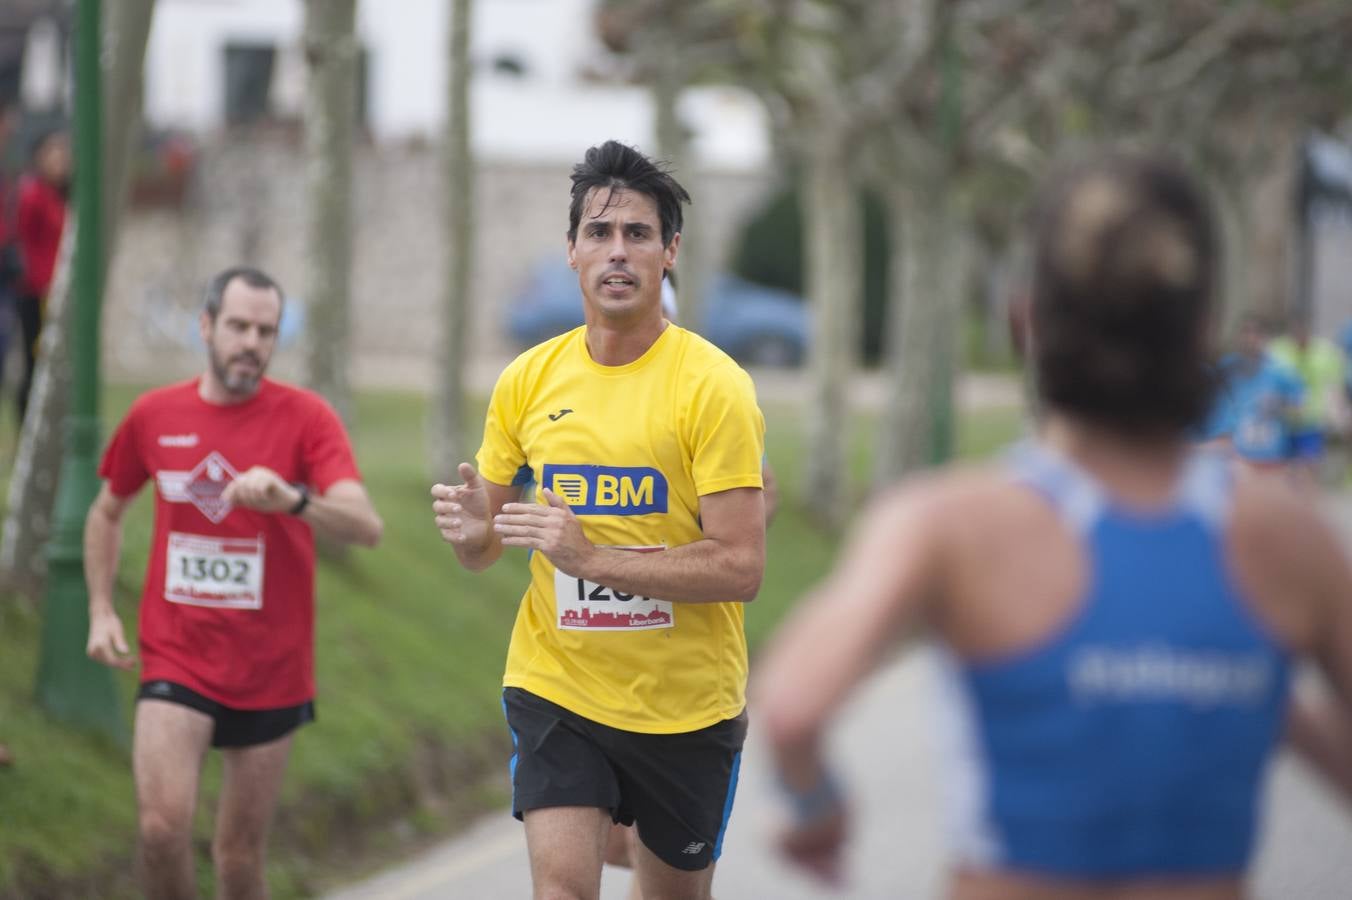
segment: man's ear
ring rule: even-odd
[[[681,236],[679,232],[673,234],[671,241],[664,249],[664,267],[669,270],[675,267]]]

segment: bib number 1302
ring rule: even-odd
[[[172,602],[200,606],[239,609],[258,609],[262,607],[262,582],[264,551],[262,538],[223,538],[171,532],[168,538],[165,598]]]

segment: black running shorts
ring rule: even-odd
[[[240,710],[225,706],[175,682],[163,680],[152,680],[142,684],[138,693],[138,700],[145,699],[161,700],[189,707],[212,717],[215,724],[211,746],[221,748],[246,747],[270,742],[284,736],[302,725],[315,720],[315,709],[313,701],[290,707],[259,710]]]
[[[517,688],[505,688],[502,701],[516,750],[511,762],[513,786],[513,813],[519,820],[527,810],[560,806],[590,806],[609,810],[615,822],[636,824],[640,841],[659,858],[676,869],[700,871],[718,859],[733,804],[742,749],[747,729],[746,713],[691,733],[647,734],[612,728],[582,717],[543,698]]]

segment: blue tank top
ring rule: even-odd
[[[1028,444],[1009,454],[1013,477],[1044,496],[1078,537],[1089,562],[1088,588],[1077,613],[1045,644],[998,661],[970,662],[944,652],[942,680],[951,839],[961,864],[1072,878],[1233,875],[1244,871],[1253,847],[1258,803],[1267,764],[1282,731],[1290,675],[1288,654],[1250,613],[1227,571],[1223,539],[1232,491],[1225,460],[1199,453],[1186,464],[1171,508],[1147,516],[1122,509],[1087,475],[1045,449]]]

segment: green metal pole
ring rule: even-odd
[[[85,652],[88,629],[88,597],[83,575],[82,522],[100,487],[95,468],[99,441],[99,342],[102,236],[102,94],[100,64],[100,0],[79,0],[75,36],[75,82],[76,238],[70,331],[71,399],[52,536],[48,549],[48,573],[37,689],[38,703],[56,718],[125,741],[126,731],[111,670],[88,659]]]

